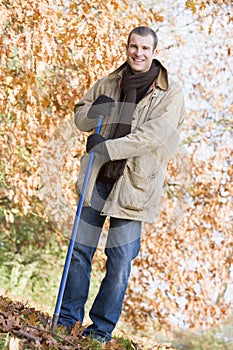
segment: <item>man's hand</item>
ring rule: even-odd
[[[89,154],[90,151],[94,151],[94,152],[99,154],[105,156],[105,158],[110,159],[109,154],[107,150],[107,148],[105,144],[106,139],[102,136],[98,134],[93,134],[89,136],[87,140],[86,150]]]
[[[99,116],[108,117],[111,113],[111,108],[115,107],[115,102],[112,98],[105,95],[100,95],[93,103],[87,114],[87,117],[90,119],[95,119]]]

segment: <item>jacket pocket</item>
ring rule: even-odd
[[[134,172],[126,165],[126,171],[122,179],[119,196],[119,202],[122,207],[127,209],[136,210],[143,210],[147,205],[147,200],[149,192],[149,179],[139,174]]]

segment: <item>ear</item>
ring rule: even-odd
[[[159,50],[156,48],[153,53],[153,58],[154,58],[159,54]]]

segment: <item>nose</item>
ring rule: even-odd
[[[142,52],[142,49],[141,48],[137,48],[136,53],[137,56],[141,56]]]

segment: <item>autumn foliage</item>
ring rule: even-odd
[[[52,235],[59,240],[62,235],[67,236],[71,229],[77,200],[75,190],[75,184],[79,169],[79,161],[85,150],[86,135],[79,132],[73,124],[73,105],[96,80],[111,71],[124,61],[125,40],[130,29],[140,24],[156,27],[165,20],[161,14],[135,2],[117,1],[91,1],[17,0],[6,0],[1,2],[0,9],[1,36],[0,69],[1,74],[0,107],[1,126],[0,151],[0,201],[1,229],[4,241],[10,240],[15,251],[20,254],[20,249],[15,242],[21,239],[17,234],[20,230],[20,224],[25,217],[27,221],[38,220],[26,241],[36,242],[38,249],[44,247]],[[232,149],[226,136],[230,133],[232,108],[228,102],[226,109],[224,103],[228,97],[224,95],[224,91],[208,90],[206,83],[198,78],[193,83],[193,89],[187,97],[189,101],[208,100],[212,109],[188,107],[183,143],[170,163],[164,187],[163,206],[154,225],[144,225],[140,255],[135,261],[125,303],[123,315],[135,330],[147,331],[149,321],[154,330],[180,328],[184,329],[207,328],[230,316],[232,312],[233,301],[230,295],[233,291],[232,224],[230,220],[232,187]],[[223,70],[216,71],[212,61],[205,61],[202,67],[197,60],[185,77],[178,70],[177,75],[183,84],[193,72],[207,80],[214,74],[222,74]],[[208,2],[187,1],[186,6],[194,13],[199,12],[200,30],[204,30],[202,12],[208,10]],[[228,60],[232,49],[229,43],[220,59]],[[42,222],[49,223],[50,236],[43,234]],[[174,40],[181,49],[183,43],[177,33]],[[162,58],[166,59],[169,52],[164,43]],[[216,24],[212,20],[208,29],[210,34]],[[223,7],[229,4],[219,1],[214,4],[215,12],[219,2]],[[232,19],[228,13],[226,25],[232,24]],[[209,146],[212,151],[206,153]]]
[[[76,349],[83,350],[94,350],[101,347],[95,343],[96,342],[82,336],[83,327],[78,324],[74,326],[70,334],[66,334],[64,327],[59,327],[56,331],[56,333],[51,332],[51,318],[46,312],[39,311],[23,302],[14,301],[9,298],[0,296],[0,329],[5,332],[11,332],[11,337],[8,346],[9,350],[32,349],[38,349],[45,350],[49,349],[70,350]],[[106,344],[105,342],[100,349],[105,350],[122,350],[126,349],[143,350],[144,345],[130,339],[126,340],[119,337]],[[158,344],[154,344],[153,349],[162,350],[175,349],[168,344]]]

